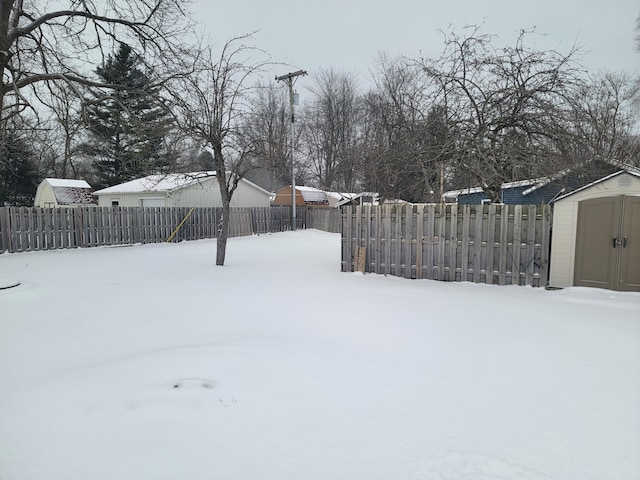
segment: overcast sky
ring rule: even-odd
[[[423,56],[436,57],[443,49],[441,30],[453,27],[460,34],[464,25],[484,23],[483,32],[497,35],[494,45],[512,45],[518,30],[536,27],[535,48],[554,49],[566,54],[575,43],[581,45],[584,52],[582,63],[592,71],[601,70],[640,72],[640,53],[635,48],[635,21],[640,11],[640,0],[483,0],[442,0],[436,1],[402,0],[329,0],[317,1],[293,0],[194,0],[193,10],[214,42],[223,43],[231,37],[256,31],[254,45],[266,50],[274,60],[288,62],[292,68],[282,67],[282,74],[301,68],[312,74],[320,68],[334,68],[355,73],[363,83],[367,82],[379,52],[416,58]],[[533,37],[527,46],[534,46]]]

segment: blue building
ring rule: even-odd
[[[636,169],[626,165],[599,161],[597,166],[594,161],[588,168],[562,171],[552,176],[506,183],[502,184],[500,195],[500,203],[515,205],[529,205],[550,204],[557,198],[591,183],[596,179],[629,168]],[[444,195],[445,202],[462,204],[473,204],[490,203],[492,199],[484,192],[482,186],[464,189],[447,191]]]
[[[503,183],[500,194],[500,203],[507,204],[546,204],[551,203],[554,199],[563,194],[568,192],[567,187],[557,182],[550,182],[544,179],[534,179],[522,181]],[[457,190],[445,192],[444,196],[446,202],[456,202],[461,205],[468,204],[473,204],[490,203],[491,200],[481,187],[476,187],[467,189]]]

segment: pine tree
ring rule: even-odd
[[[35,161],[35,154],[29,147],[27,142],[13,131],[9,130],[5,134],[4,139],[0,144],[0,206],[6,205],[13,206],[32,206],[36,191],[40,178]]]
[[[102,66],[96,68],[96,73],[104,83],[118,85],[107,95],[94,92],[94,99],[87,108],[86,113],[91,141],[85,145],[85,149],[94,159],[95,186],[99,188],[116,184],[153,173],[165,171],[173,165],[175,160],[164,148],[165,139],[172,126],[170,115],[158,99],[158,88],[152,85],[151,74],[143,70],[141,60],[127,44],[121,44],[117,52],[109,56]]]

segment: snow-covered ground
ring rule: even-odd
[[[226,267],[214,267],[215,241],[0,255],[0,278],[23,282],[17,287],[0,291],[0,480],[260,480],[410,480],[604,480],[637,480],[640,476],[640,295],[574,287],[560,291],[414,280],[340,272],[340,236],[313,230],[230,239]]]

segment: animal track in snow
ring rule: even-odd
[[[207,389],[213,389],[215,386],[215,382],[209,379],[203,378],[195,378],[183,378],[177,379],[169,383],[169,386],[174,389],[179,389],[183,388],[194,389],[202,388]]]

